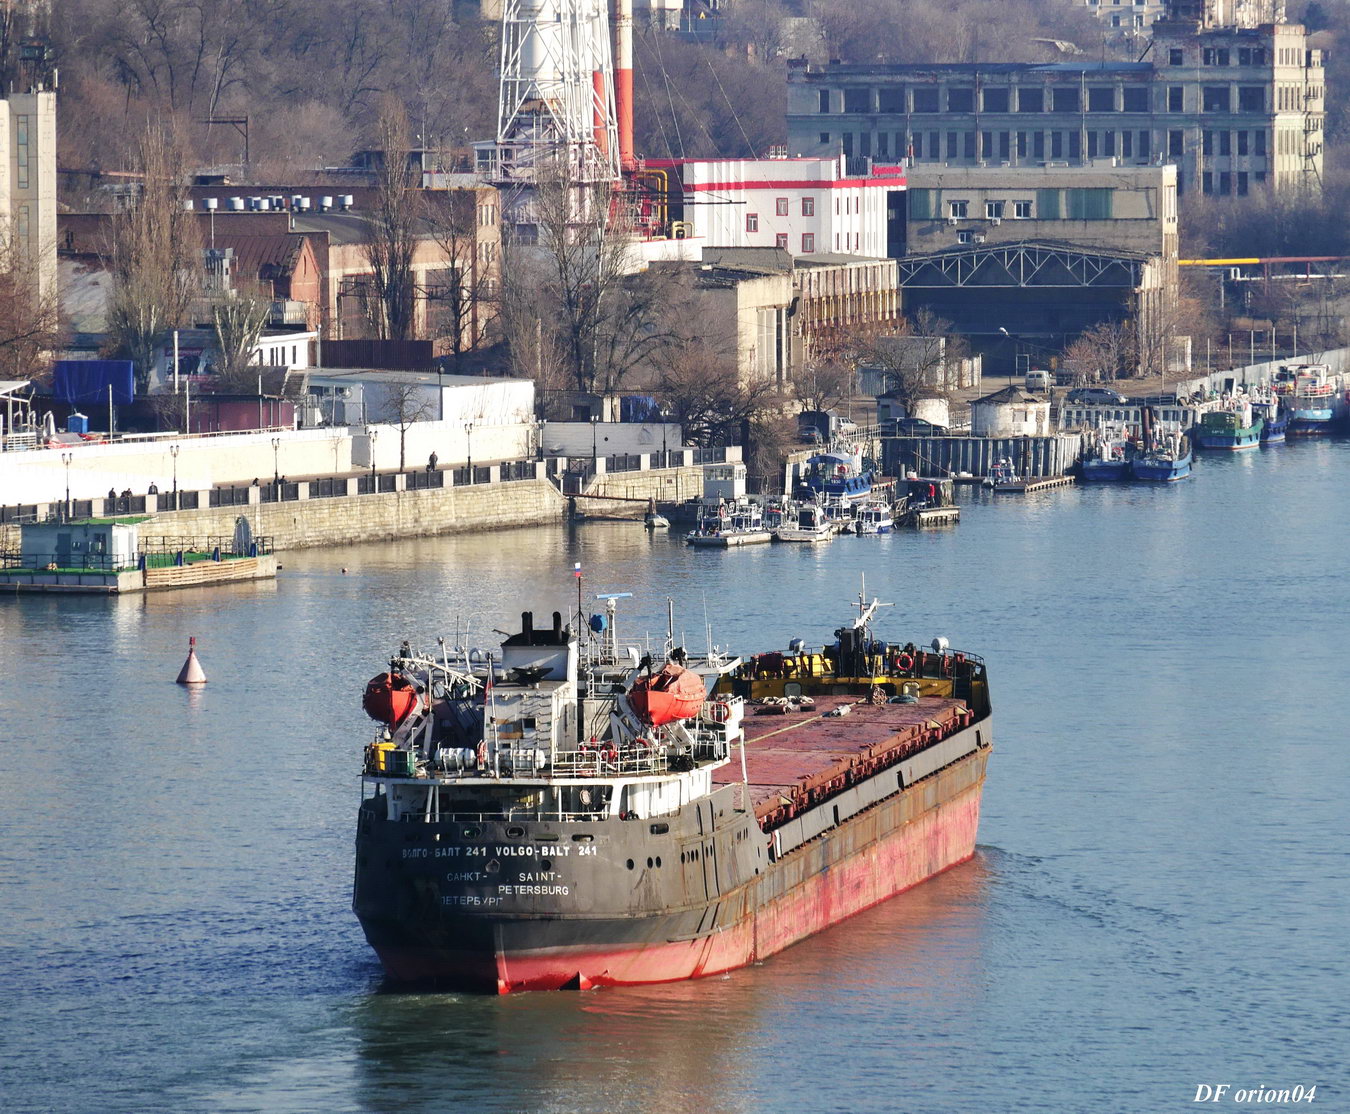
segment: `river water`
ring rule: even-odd
[[[1350,922],[1350,759],[1343,713],[1350,444],[1332,441],[1203,460],[1191,481],[1169,488],[1071,488],[1029,497],[975,495],[956,530],[723,552],[694,551],[631,526],[600,523],[289,554],[278,582],[115,599],[33,597],[0,599],[0,1109],[7,1111],[1139,1111],[1189,1110],[1201,1085],[1227,1084],[1223,1107],[1266,1109],[1233,1091],[1317,1086],[1313,1109],[1348,1110],[1345,935]],[[669,593],[688,644],[754,650],[828,638],[865,586],[894,605],[877,629],[894,641],[942,636],[990,661],[996,735],[976,860],[757,966],[722,978],[666,987],[494,998],[388,992],[349,908],[359,756],[372,727],[358,706],[362,685],[404,636],[424,645],[469,626],[472,644],[489,646],[525,606],[542,611],[575,603],[574,560],[583,562],[586,592],[627,591],[620,638],[661,631]],[[192,634],[211,682],[195,693],[173,685]]]

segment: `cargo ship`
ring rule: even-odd
[[[565,625],[559,612],[541,629],[528,611],[497,652],[415,653],[406,643],[366,688],[365,710],[382,725],[365,750],[357,834],[353,909],[391,981],[497,993],[658,983],[714,975],[757,962],[972,857],[992,734],[985,662],[936,638],[928,648],[882,641],[871,630],[879,604],[860,595],[856,615],[818,649],[793,638],[786,647],[743,658],[717,651],[691,655],[668,638],[658,655],[619,643],[612,596],[601,613]]]

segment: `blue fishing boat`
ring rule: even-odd
[[[849,503],[866,499],[872,491],[872,473],[862,471],[859,456],[836,451],[812,455],[807,462],[807,471],[802,478],[803,485],[826,500],[842,500]]]
[[[1080,477],[1083,482],[1118,482],[1129,478],[1130,459],[1134,452],[1134,445],[1123,428],[1115,431],[1097,429],[1087,434],[1080,464]]]
[[[1306,436],[1323,434],[1330,431],[1335,414],[1340,381],[1325,364],[1305,364],[1282,367],[1275,375],[1275,387],[1289,420],[1287,432],[1289,436]]]
[[[1191,474],[1193,457],[1189,439],[1179,432],[1157,434],[1152,445],[1135,456],[1130,462],[1130,471],[1134,479],[1143,482],[1171,483],[1186,478]]]
[[[1277,397],[1267,400],[1260,400],[1253,403],[1253,414],[1261,421],[1260,444],[1265,445],[1283,443],[1286,438],[1288,419]]]

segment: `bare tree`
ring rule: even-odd
[[[404,471],[406,462],[406,433],[418,421],[430,420],[436,416],[436,408],[426,392],[426,386],[415,381],[409,380],[386,384],[381,390],[379,413],[391,424],[396,426],[399,432],[399,470]]]
[[[386,100],[377,128],[380,159],[371,214],[371,233],[368,251],[375,297],[370,303],[371,323],[377,338],[384,340],[404,340],[413,337],[416,302],[413,263],[418,241],[420,198],[416,188],[420,183],[411,164],[407,117],[401,105],[391,98]]]
[[[435,318],[431,329],[448,353],[452,370],[458,370],[464,353],[477,349],[500,313],[499,285],[496,278],[498,261],[491,256],[500,247],[496,242],[480,240],[478,195],[474,190],[451,190],[442,195],[426,195],[424,210],[427,231],[440,250],[443,260],[443,270],[434,293]]]
[[[1066,361],[1073,372],[1075,385],[1112,380],[1128,375],[1137,366],[1137,340],[1133,326],[1123,322],[1107,321],[1091,326],[1065,348]]]
[[[58,345],[60,331],[55,288],[43,296],[35,273],[38,263],[9,242],[0,245],[0,379],[31,379],[40,357]]]
[[[763,415],[782,412],[784,400],[770,383],[760,381],[745,383],[741,381],[733,359],[698,341],[682,347],[663,363],[658,386],[664,409],[682,426],[686,441],[704,446],[739,442],[742,424]]]
[[[229,384],[242,386],[255,372],[250,371],[252,358],[271,313],[271,301],[258,292],[237,290],[220,294],[210,305],[217,347],[221,354],[221,363],[217,370],[223,381]]]
[[[946,397],[953,385],[952,369],[968,355],[968,348],[963,338],[953,332],[952,323],[922,308],[887,335],[873,335],[862,342],[862,358],[870,366],[882,371],[886,388],[884,393],[896,398],[911,415],[918,401],[923,398]]]
[[[838,406],[856,394],[857,364],[850,352],[837,349],[819,352],[794,375],[791,382],[794,397],[804,410],[825,411]]]
[[[139,140],[137,160],[142,189],[133,206],[113,217],[106,254],[111,278],[107,328],[114,349],[134,362],[137,392],[147,392],[157,352],[173,329],[185,323],[192,301],[200,287],[202,261],[198,224],[194,214],[184,208],[187,197],[186,160],[177,144],[162,127],[150,127]]]
[[[538,233],[538,247],[543,258],[541,295],[545,298],[571,380],[580,392],[618,386],[614,367],[602,369],[599,365],[603,326],[628,270],[629,229],[615,213],[613,190],[605,183],[581,184],[564,159],[556,159],[540,168],[535,183],[534,202]]]

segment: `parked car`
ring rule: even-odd
[[[1054,383],[1054,377],[1052,371],[1040,369],[1028,370],[1025,376],[1025,389],[1029,391],[1047,391]]]
[[[891,436],[945,436],[948,432],[946,428],[920,418],[902,418],[893,420],[884,426],[883,432]]]
[[[1069,391],[1066,397],[1066,403],[1122,405],[1128,400],[1123,395],[1113,389],[1101,387],[1080,387]]]

